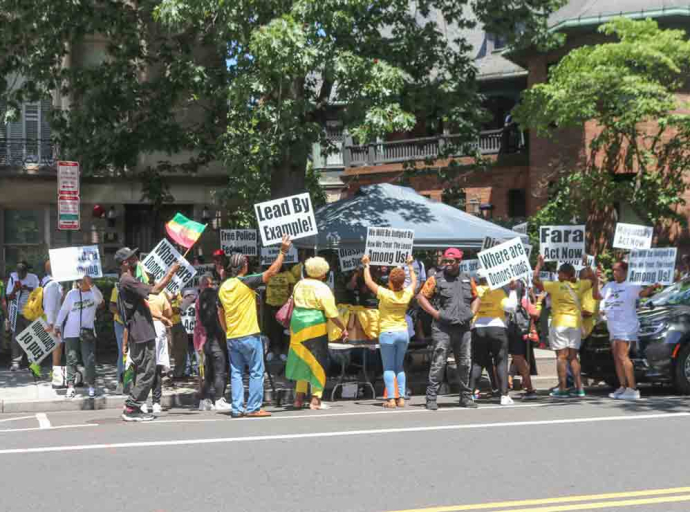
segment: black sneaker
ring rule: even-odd
[[[459,405],[460,407],[469,408],[478,408],[478,407],[474,400],[470,397],[462,397],[460,400]]]
[[[136,422],[151,421],[156,418],[151,414],[145,413],[138,409],[125,406],[121,417],[124,421],[129,422]]]
[[[534,400],[538,398],[538,393],[534,390],[530,391],[527,391],[521,396],[522,400]]]
[[[437,411],[438,409],[438,405],[436,401],[434,400],[435,401],[428,400],[426,403],[426,409],[432,411]]]

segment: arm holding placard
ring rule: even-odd
[[[540,291],[544,291],[544,287],[543,283],[540,278],[540,273],[544,263],[544,259],[541,253],[538,257],[537,264],[535,267],[533,274],[533,280],[532,280],[534,288]]]
[[[150,291],[151,294],[157,294],[164,290],[178,271],[180,268],[180,263],[175,262],[169,269],[165,276],[152,287]]]
[[[411,253],[407,258],[406,262],[408,267],[410,278],[410,286],[413,292],[416,290],[417,283],[418,281],[418,277],[414,270],[413,264],[414,259]],[[420,270],[424,268],[420,266]]]
[[[374,295],[377,295],[379,286],[374,282],[371,276],[370,267],[370,259],[368,255],[364,255],[361,260],[364,267],[363,273],[364,283]]]
[[[281,245],[281,249],[276,259],[266,271],[262,275],[262,279],[263,283],[267,283],[272,277],[279,273],[283,265],[285,256],[286,256],[292,244],[288,235],[284,235],[282,239]]]

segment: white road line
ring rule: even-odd
[[[544,407],[552,404],[544,403],[542,404],[533,404],[506,406],[494,405],[496,406],[484,406],[477,409],[469,409],[458,407],[442,407],[437,411],[432,413],[423,407],[415,408],[407,408],[404,410],[388,410],[361,412],[339,413],[329,413],[323,414],[317,411],[312,411],[311,413],[297,414],[286,416],[275,415],[269,418],[263,419],[262,422],[278,420],[309,419],[315,419],[339,417],[406,414],[413,413],[425,413],[437,415],[443,412],[474,412],[486,410],[520,408],[525,408]],[[209,419],[198,418],[192,419],[184,419],[158,420],[146,423],[146,425],[181,423],[216,422],[230,420],[229,415],[223,415],[227,418]],[[257,421],[253,418],[236,418],[232,422],[243,421]]]
[[[12,417],[13,418],[0,419],[0,423],[5,422],[13,421],[17,421],[31,419],[35,419],[35,417],[33,414],[32,416]]]
[[[28,431],[42,431],[64,429],[74,428],[95,427],[99,424],[75,424],[73,425],[52,426],[48,427],[39,427],[16,429],[8,429],[0,430],[0,433],[25,432]]]
[[[558,420],[533,421],[435,426],[362,430],[275,435],[253,436],[225,438],[193,439],[103,444],[74,445],[11,449],[0,450],[0,455],[35,453],[80,451],[106,449],[131,448],[215,444],[288,440],[355,436],[443,431],[453,431],[494,428],[510,428],[522,426],[530,426],[625,421],[632,421],[650,419],[673,419],[689,417],[690,413],[663,413],[657,414],[584,418],[577,418]]]
[[[47,414],[43,413],[37,413],[36,415],[36,419],[37,419],[39,423],[39,427],[42,429],[46,429],[51,427],[51,422],[47,419]]]

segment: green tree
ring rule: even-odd
[[[592,251],[602,253],[608,246],[616,219],[614,203],[629,204],[640,218],[659,227],[667,226],[673,221],[684,223],[679,207],[685,204],[682,194],[687,190],[686,173],[690,168],[690,116],[681,110],[683,106],[677,94],[685,85],[690,67],[690,44],[683,30],[663,30],[652,20],[636,21],[620,18],[600,27],[600,32],[611,38],[611,42],[578,48],[566,55],[550,72],[548,82],[539,84],[524,92],[522,102],[514,114],[519,123],[543,136],[558,140],[562,129],[592,127],[593,136],[585,148],[584,156],[575,163],[564,158],[549,179],[557,183],[549,202],[532,221],[532,229],[550,222],[587,221]]]

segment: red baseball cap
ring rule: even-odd
[[[219,249],[213,252],[213,257],[215,258],[219,257],[223,257],[225,255],[223,250],[221,249]]]
[[[460,260],[462,260],[463,256],[463,251],[460,250],[456,248],[448,248],[444,253],[444,258],[449,258]]]

